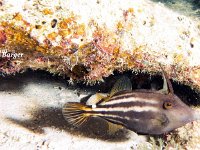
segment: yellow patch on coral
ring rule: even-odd
[[[132,53],[133,51],[133,54],[137,53],[141,53],[142,49],[143,51],[144,45],[143,47],[142,45],[138,47],[134,49],[133,49]]]
[[[43,27],[40,25],[35,25],[36,30],[37,29],[41,29]]]
[[[70,27],[71,24],[75,22],[75,17],[71,17],[64,19],[59,23],[59,27],[62,29],[66,29]]]
[[[128,12],[133,13],[134,13],[134,9],[133,8],[129,8],[128,11]]]
[[[45,9],[41,12],[45,15],[52,15],[54,13],[49,9],[47,8]]]
[[[10,23],[3,22],[1,25],[6,29],[4,30],[7,38],[8,43],[9,42],[8,46],[9,44],[10,49],[14,49],[18,47],[22,48],[19,50],[23,51],[27,51],[27,50],[31,51],[35,50],[36,45],[37,47],[38,42],[35,40],[31,38],[30,39],[30,34],[28,32],[24,31],[20,28],[14,27],[14,25],[12,24],[8,24]]]
[[[85,33],[85,25],[84,24],[80,24],[77,28],[76,30],[76,34],[80,35],[84,35]]]
[[[77,37],[77,35],[80,36],[84,36],[85,34],[85,24],[79,24],[77,23],[76,18],[75,16],[71,16],[71,17],[63,19],[58,25],[59,33],[60,35],[64,37],[70,35],[68,34],[74,33]]]
[[[48,39],[53,40],[55,40],[58,35],[59,34],[55,32],[51,32],[53,33],[48,34],[47,38],[48,36]]]
[[[63,56],[64,54],[63,48],[60,46],[54,46],[56,47],[52,47],[49,51],[50,54],[56,56]]]
[[[118,22],[117,25],[117,29],[121,31],[124,27],[122,23],[120,22]]]
[[[63,30],[59,30],[58,34],[62,36],[63,37],[65,37],[71,34],[71,30],[69,29],[65,29]]]
[[[65,20],[64,20],[59,23],[59,27],[62,29],[67,29],[68,27],[68,22]]]
[[[22,15],[20,13],[16,13],[14,16],[14,19],[18,21],[21,21],[22,19]]]
[[[46,48],[45,48],[41,46],[37,46],[36,49],[36,51],[44,53],[46,53]]]
[[[119,47],[115,47],[113,50],[113,54],[116,55],[120,54],[119,53],[120,48]]]
[[[183,54],[174,54],[174,58],[175,62],[181,62],[183,59]]]

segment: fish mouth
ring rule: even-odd
[[[165,133],[170,132],[176,129],[184,126],[188,123],[190,123],[195,120],[196,120],[196,119],[192,117],[186,117],[188,116],[184,117],[179,120],[170,120],[169,124],[168,124],[164,130],[165,130]]]

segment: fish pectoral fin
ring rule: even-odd
[[[166,126],[169,122],[168,117],[167,119],[166,115],[162,114],[163,115],[159,115],[155,118],[150,120],[152,121],[149,122],[151,122],[153,126],[161,126],[159,127],[164,126]]]
[[[161,126],[162,123],[161,122],[159,119],[151,119],[151,121],[150,121],[153,126]]]
[[[87,106],[84,105],[79,103],[74,102],[70,102],[65,104],[62,110],[62,113],[64,117],[66,120],[67,121],[72,125],[78,127],[80,126],[88,120],[91,115],[92,114],[86,112],[93,110]]]
[[[107,122],[108,126],[108,132],[106,132],[110,135],[112,135],[121,129],[123,129],[123,126],[121,125],[116,124],[109,122]]]
[[[118,92],[126,90],[132,90],[132,84],[130,80],[127,76],[124,76],[119,79],[117,81],[114,85],[112,89],[111,88],[110,97],[117,93]]]
[[[107,95],[102,93],[96,93],[96,94],[91,96],[87,101],[86,104],[89,105],[95,105],[100,102],[100,101],[106,97],[107,97]]]

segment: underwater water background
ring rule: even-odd
[[[163,4],[169,8],[180,13],[181,14],[189,16],[198,18],[199,20],[200,18],[200,0],[151,0],[154,2],[159,2]]]

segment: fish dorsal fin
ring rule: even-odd
[[[113,88],[112,88],[109,96],[111,97],[112,96],[118,92],[128,90],[130,90],[128,91],[132,90],[132,84],[130,80],[127,76],[124,76],[119,79],[117,81],[114,85]]]
[[[158,91],[165,94],[174,94],[174,92],[171,82],[168,77],[167,74],[163,69],[161,65],[160,66],[162,70],[163,80],[163,89],[162,89]]]
[[[123,91],[128,90],[128,91],[132,90],[132,84],[130,80],[127,76],[124,76],[122,77],[116,81],[116,82],[111,90],[110,94],[106,97],[100,100],[97,104],[97,105],[99,104],[103,105],[101,104],[104,104],[109,101],[112,96],[121,91]]]

